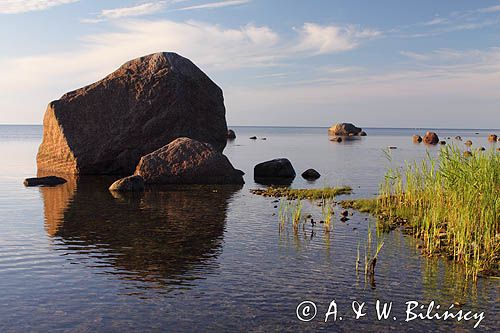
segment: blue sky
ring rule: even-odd
[[[272,0],[123,0],[0,0],[0,123],[40,124],[47,104],[66,92],[101,79],[129,59],[159,51],[173,51],[190,58],[224,89],[228,123],[233,125],[325,126],[341,121],[353,122],[366,127],[418,127],[499,128],[500,122],[500,0],[469,1],[451,0],[446,1]]]

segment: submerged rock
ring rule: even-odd
[[[328,134],[332,136],[352,136],[361,135],[362,129],[357,127],[351,123],[337,123],[330,127],[328,131]]]
[[[233,140],[236,139],[236,135],[234,131],[235,130],[229,129],[228,128],[227,137],[229,140]]]
[[[438,135],[434,132],[432,132],[428,131],[423,138],[423,142],[426,144],[430,144],[434,145],[438,143],[439,142],[439,138]]]
[[[309,169],[305,171],[300,175],[305,179],[308,180],[315,180],[320,178],[321,176],[319,172],[318,172],[314,169]]]
[[[175,53],[161,52],[135,59],[126,63],[117,70],[100,81],[63,95],[60,99],[50,103],[44,117],[43,140],[38,152],[37,161],[38,170],[77,174],[131,174],[141,157],[167,144],[178,137],[187,136],[199,141],[210,143],[217,151],[222,152],[227,142],[227,128],[222,90],[191,61]]]
[[[133,176],[126,177],[118,180],[113,183],[109,188],[110,191],[133,192],[139,191],[143,191],[145,187],[143,178],[142,177],[137,175],[133,175]]]
[[[149,154],[142,157],[136,169],[135,175],[141,175],[146,184],[243,184],[243,172],[234,168],[226,156],[219,152],[209,144],[200,142],[189,138],[183,137],[175,140],[163,147]]]
[[[256,179],[259,178],[291,179],[295,178],[296,174],[294,169],[291,163],[288,159],[284,158],[280,158],[257,164],[254,168],[254,176]]]
[[[491,142],[496,142],[498,138],[497,135],[493,134],[490,134],[488,137],[488,141]]]
[[[422,137],[419,135],[413,135],[412,139],[413,141],[413,143],[421,143],[422,141]]]
[[[338,142],[338,143],[342,142],[342,138],[338,136],[334,137],[332,137],[331,136],[330,141],[334,142]]]
[[[47,177],[42,177],[28,178],[23,181],[24,186],[28,187],[37,186],[54,186],[63,184],[67,182],[67,180],[63,178],[55,176],[45,176]]]

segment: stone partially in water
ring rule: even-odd
[[[200,142],[186,137],[182,137],[175,140],[163,147],[149,154],[142,157],[136,169],[135,175],[141,175],[146,184],[243,184],[243,172],[234,168],[226,156],[219,152],[209,144]]]
[[[330,127],[328,131],[328,134],[332,136],[356,136],[361,134],[362,130],[361,128],[357,127],[351,123],[337,123]]]
[[[342,138],[338,136],[330,138],[330,141],[334,142],[338,142],[338,143],[342,142]]]
[[[287,180],[293,180],[296,175],[295,171],[291,163],[288,159],[284,158],[280,158],[257,164],[254,168],[254,177],[257,181],[269,179],[283,180],[287,183]]]
[[[145,188],[144,181],[142,177],[140,176],[135,175],[127,177],[118,180],[113,183],[109,188],[110,191],[131,192],[143,191]]]
[[[187,136],[199,141],[210,143],[217,151],[222,152],[227,142],[227,128],[222,90],[191,61],[175,53],[161,52],[135,59],[126,63],[117,70],[100,81],[63,95],[60,99],[50,103],[44,117],[43,140],[37,155],[37,165],[39,171],[76,174],[132,174],[141,157],[167,144],[178,137]]]
[[[321,176],[319,172],[314,169],[309,169],[305,171],[304,171],[301,176],[305,179],[308,180],[315,180],[320,178]]]
[[[45,176],[47,177],[42,177],[28,178],[23,181],[24,186],[28,187],[37,186],[55,186],[63,184],[67,182],[66,179],[60,177],[52,176]]]
[[[423,138],[423,142],[426,144],[430,144],[434,145],[438,143],[439,143],[439,139],[438,135],[434,132],[432,132],[428,131]]]
[[[413,141],[413,143],[421,143],[422,141],[422,137],[419,135],[413,135],[412,139]]]
[[[236,139],[236,135],[234,131],[235,130],[229,129],[228,130],[227,137],[229,140],[233,140]]]
[[[491,142],[496,142],[498,138],[497,135],[493,134],[490,134],[488,137],[488,141]]]
[[[464,144],[469,147],[473,145],[471,144],[473,144],[471,140],[467,140]]]

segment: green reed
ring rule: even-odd
[[[480,272],[489,275],[498,273],[500,254],[500,155],[493,150],[485,152],[476,152],[466,158],[457,147],[447,146],[442,148],[438,158],[433,158],[428,155],[423,161],[405,165],[402,169],[392,169],[388,171],[376,202],[376,208],[365,203],[373,211],[384,216],[388,221],[404,219],[405,223],[411,227],[414,235],[422,240],[424,252],[430,255],[441,254],[464,264],[468,275],[476,279]]]
[[[351,194],[352,190],[350,187],[345,186],[341,187],[327,187],[316,189],[294,189],[286,187],[270,187],[266,189],[254,189],[250,190],[251,193],[268,197],[283,197],[292,200],[298,199],[321,200],[327,198],[333,198],[338,195],[347,194]]]

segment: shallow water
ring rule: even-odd
[[[472,331],[475,321],[414,320],[405,323],[405,302],[413,300],[426,304],[434,300],[446,309],[455,301],[464,303],[463,309],[484,313],[485,317],[477,331],[497,331],[500,323],[498,304],[499,297],[498,280],[481,278],[476,285],[464,282],[461,266],[439,259],[422,257],[412,238],[396,231],[383,235],[384,245],[378,259],[374,286],[365,282],[363,272],[356,273],[355,264],[359,247],[363,261],[368,230],[374,221],[367,215],[355,212],[348,223],[341,223],[336,215],[333,232],[325,233],[321,225],[308,225],[297,233],[291,231],[279,232],[274,200],[250,194],[249,189],[262,186],[253,182],[253,166],[258,162],[277,157],[288,157],[299,174],[311,166],[323,175],[313,184],[297,176],[292,187],[315,187],[327,185],[351,185],[355,192],[349,197],[368,197],[376,193],[387,166],[401,165],[404,160],[417,160],[437,153],[439,148],[412,144],[411,135],[425,130],[391,129],[366,129],[369,136],[342,143],[329,142],[324,128],[279,128],[235,127],[238,138],[228,144],[225,153],[235,166],[246,173],[244,186],[171,187],[135,195],[114,196],[106,190],[113,178],[82,178],[54,188],[23,188],[22,179],[35,174],[35,154],[41,139],[41,126],[0,126],[0,251],[0,332],[53,331],[99,332],[128,331],[327,331]],[[436,130],[441,138],[461,136],[487,148],[494,145],[486,142],[487,130]],[[304,299],[317,303],[318,316],[310,322],[300,322],[296,316],[296,307]],[[378,300],[394,303],[390,319],[377,321],[373,304]],[[343,320],[323,322],[328,306],[334,298]],[[351,309],[352,300],[366,303],[367,315],[355,321]],[[321,220],[321,208],[306,204],[303,210]],[[391,153],[392,163],[388,160],[383,151],[387,146],[398,146]],[[248,140],[255,134],[259,140]]]

